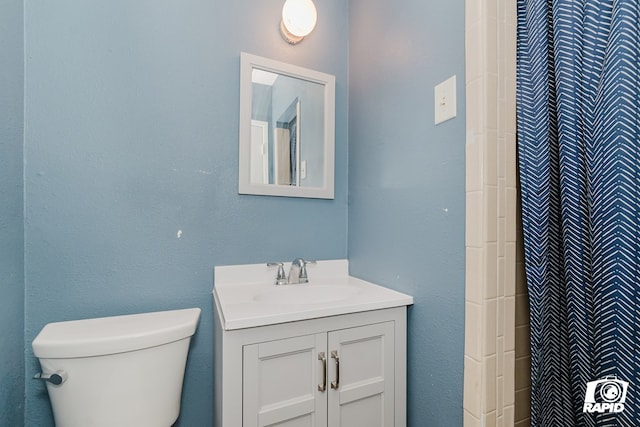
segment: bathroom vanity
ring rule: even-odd
[[[308,267],[309,284],[275,285],[276,271],[263,264],[215,267],[214,306],[215,310],[214,369],[214,423],[215,427],[298,426],[393,426],[402,427],[406,425],[406,306],[413,303],[413,297],[349,276],[347,260],[321,261]]]

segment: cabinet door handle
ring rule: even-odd
[[[327,363],[326,359],[325,354],[324,352],[320,352],[318,355],[318,360],[322,361],[323,366],[322,383],[323,384],[318,385],[318,391],[323,392],[327,391],[326,390],[327,374]]]
[[[337,350],[333,350],[335,351],[331,351],[331,358],[335,359],[336,371],[336,380],[331,382],[331,388],[335,390],[339,389],[340,373],[340,362]]]

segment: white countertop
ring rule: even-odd
[[[337,315],[409,305],[413,304],[413,297],[348,275],[348,260],[329,260],[307,265],[309,284],[274,285],[277,268],[270,268],[263,264],[256,264],[215,267],[215,272],[213,296],[223,329],[232,330]],[[290,265],[285,263],[285,271],[288,275]]]

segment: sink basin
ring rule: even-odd
[[[349,275],[348,260],[320,260],[308,268],[309,284],[274,285],[276,271],[265,264],[251,264],[228,266],[216,266],[214,272],[214,303],[222,330],[236,330],[339,315],[404,306],[413,304],[412,297]],[[287,262],[284,266],[286,272],[291,266]]]
[[[326,303],[344,300],[355,296],[358,292],[358,288],[353,286],[318,285],[298,284],[286,285],[275,286],[267,291],[257,294],[252,299],[256,302],[275,304],[317,304]]]

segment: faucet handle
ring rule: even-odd
[[[267,263],[268,268],[269,267],[273,267],[277,266],[278,268],[275,284],[278,285],[282,285],[287,283],[287,279],[282,262],[274,262],[272,263]]]
[[[309,260],[307,261],[303,260],[300,271],[299,277],[300,279],[300,283],[308,283],[308,277],[306,267],[307,264],[316,264],[316,260]]]

